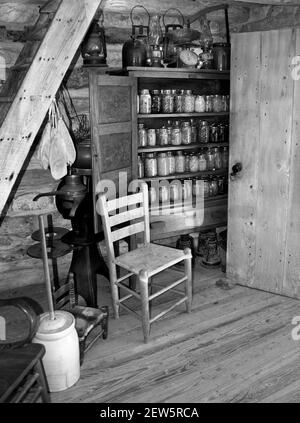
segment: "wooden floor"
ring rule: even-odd
[[[142,332],[138,321],[133,317],[125,313],[120,320],[109,319],[109,334],[107,340],[99,340],[86,355],[81,370],[81,376],[76,385],[60,393],[51,394],[52,402],[95,402],[99,403],[156,402],[160,403],[183,402],[203,403],[208,402],[300,402],[300,341],[294,341],[291,336],[293,316],[300,315],[300,301],[236,285],[219,284],[220,278],[225,278],[219,269],[204,269],[197,263],[194,273],[194,297],[192,314],[184,313],[184,305],[152,326],[150,343],[144,344],[142,340]],[[107,283],[101,283],[99,298],[101,304],[109,304],[109,291]],[[40,298],[43,291],[35,288],[34,295]]]

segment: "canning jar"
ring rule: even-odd
[[[192,143],[196,143],[197,141],[197,127],[195,122],[194,119],[190,119],[191,129],[191,141]]]
[[[228,110],[227,98],[226,95],[222,95],[221,97],[222,109],[223,112],[227,112]]]
[[[210,133],[209,125],[207,121],[200,121],[199,128],[198,139],[200,143],[208,143],[209,141],[209,131]]]
[[[187,90],[184,92],[183,101],[183,112],[186,113],[193,113],[195,110],[195,97],[192,93],[192,90]]]
[[[223,149],[222,156],[222,167],[224,168],[228,168],[229,154],[228,147],[224,147]]]
[[[192,190],[193,196],[202,196],[202,188],[203,184],[202,183],[202,179],[195,178],[194,180],[193,178],[193,183]]]
[[[166,130],[167,128],[168,140],[168,144],[171,144],[172,142],[172,124],[170,120],[168,120],[167,123]]]
[[[156,114],[161,112],[161,100],[160,91],[158,90],[153,90],[151,94],[152,94],[151,99],[151,113]]]
[[[182,198],[185,200],[190,199],[192,196],[192,179],[185,179],[182,185]]]
[[[184,90],[180,90],[176,92],[174,99],[174,109],[175,113],[183,113],[184,110],[183,105],[183,96]]]
[[[174,111],[174,97],[172,94],[171,90],[163,90],[162,101],[162,112],[166,114],[173,113]]]
[[[138,178],[144,178],[145,174],[144,169],[144,158],[139,155],[138,156]]]
[[[181,130],[179,125],[179,121],[175,121],[173,127],[172,125],[171,140],[171,144],[174,145],[181,145]]]
[[[168,176],[169,174],[169,161],[166,153],[164,152],[160,152],[162,153],[158,153],[157,158],[157,172],[158,176]]]
[[[155,154],[153,153],[147,153],[145,156],[145,176],[148,177],[152,177],[157,176],[157,159]]]
[[[209,181],[209,194],[210,196],[214,196],[218,195],[218,184],[217,179],[213,178]]]
[[[206,95],[205,98],[205,112],[213,112],[213,96],[211,95]]]
[[[189,171],[194,173],[199,171],[199,162],[198,157],[196,153],[192,153],[190,156],[189,165]]]
[[[206,111],[206,105],[205,96],[203,95],[197,95],[195,98],[195,112],[202,113]]]
[[[225,178],[221,176],[222,177],[219,177],[217,181],[218,185],[218,193],[219,195],[223,195],[224,193],[224,180]]]
[[[174,202],[178,201],[180,199],[180,195],[181,183],[178,181],[170,184],[170,200]]]
[[[225,133],[226,129],[224,124],[222,123],[221,122],[218,126],[218,138],[219,142],[226,142],[226,138]]]
[[[200,153],[199,151],[198,158],[198,167],[199,171],[205,171],[207,168],[207,162],[205,153],[201,151]]]
[[[221,96],[219,95],[214,95],[213,98],[212,102],[213,106],[213,112],[220,112],[224,111],[221,109],[223,108]]]
[[[219,142],[219,129],[218,124],[213,122],[214,123],[211,123],[209,128],[210,130],[210,132],[209,139],[211,143],[215,143]]]
[[[167,185],[161,185],[159,188],[159,199],[161,203],[167,202],[169,199],[169,186]]]
[[[170,152],[167,152],[168,163],[169,169],[169,174],[171,175],[175,173],[175,157],[172,152],[168,151]]]
[[[203,182],[203,196],[206,198],[210,196],[210,183],[209,179],[205,179],[204,177],[202,184]]]
[[[144,114],[150,114],[151,112],[151,96],[148,89],[144,89],[140,91],[139,100],[139,113]]]
[[[185,152],[183,153],[185,160],[185,171],[189,171],[190,154],[189,152]]]
[[[185,158],[181,150],[176,152],[175,161],[175,169],[176,173],[184,173],[185,171]]]
[[[161,147],[162,146],[168,145],[168,132],[166,127],[165,126],[161,126],[163,127],[159,128],[158,135],[158,143]]]
[[[152,128],[149,128],[147,131],[147,145],[150,146],[155,146],[156,144],[156,130]]]
[[[185,145],[191,144],[192,140],[192,135],[190,122],[188,121],[183,121],[181,127],[181,143]]]
[[[207,154],[207,169],[210,170],[214,170],[215,166],[215,155],[213,150],[212,149],[208,149]]]
[[[156,187],[154,186],[150,186],[149,189],[149,202],[152,204],[154,204],[157,200],[158,199]]]
[[[139,123],[138,126],[138,146],[141,147],[146,147],[147,145],[147,131],[143,123]]]
[[[213,151],[214,149],[215,159],[215,169],[218,170],[222,168],[222,155],[220,149],[221,148],[214,148]]]

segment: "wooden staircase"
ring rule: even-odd
[[[0,214],[3,215],[6,205],[9,201],[11,192],[52,101],[77,51],[102,0],[51,0],[40,11],[40,16],[34,27],[28,35],[27,40],[0,93]]]

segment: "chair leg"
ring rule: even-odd
[[[147,343],[149,338],[150,330],[150,321],[149,304],[148,283],[148,275],[146,271],[142,270],[141,270],[138,277],[139,281],[141,299],[142,305],[141,303],[142,315],[142,325],[144,338],[144,342]]]
[[[189,257],[185,259],[184,258],[185,274],[187,278],[185,285],[186,297],[187,295],[186,308],[187,312],[189,313],[191,312],[192,300],[192,259]],[[191,251],[189,248],[186,248],[185,250],[184,248],[184,254],[190,257]]]
[[[107,339],[108,329],[108,322],[109,310],[107,306],[103,306],[102,308],[101,306],[101,310],[104,314],[104,315],[103,319],[101,323],[101,327],[103,332],[102,337],[103,339]]]
[[[110,276],[110,283],[112,299],[112,303],[114,314],[115,319],[118,319],[119,317],[119,292],[118,287],[115,282],[117,281],[117,273],[115,267],[114,268],[112,264],[109,264]]]

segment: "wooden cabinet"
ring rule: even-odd
[[[178,151],[197,154],[203,148],[217,148],[222,149],[229,146],[229,138],[222,142],[201,144],[198,139],[196,143],[185,145],[159,145],[142,147],[138,145],[137,127],[139,123],[143,123],[145,127],[157,130],[169,121],[172,123],[177,120],[180,124],[184,121],[194,120],[197,125],[200,120],[219,123],[229,123],[229,111],[194,113],[170,113],[146,114],[138,113],[137,104],[138,94],[142,89],[155,90],[171,89],[176,90],[192,90],[193,94],[204,95],[212,95],[216,94],[229,95],[229,71],[224,72],[190,69],[138,68],[128,68],[123,76],[117,75],[99,75],[96,71],[91,73],[90,83],[91,103],[91,110],[93,129],[93,168],[95,192],[100,192],[96,187],[103,178],[109,178],[115,182],[120,170],[125,170],[129,176],[126,183],[137,177],[137,163],[138,157],[150,153],[172,152],[174,154]],[[204,198],[204,203],[200,205],[193,200],[187,201],[179,205],[169,201],[166,207],[156,203],[150,207],[151,240],[160,239],[180,234],[189,233],[196,230],[225,225],[227,221],[227,192]],[[159,197],[159,186],[167,182],[177,181],[181,184],[188,178],[192,183],[195,178],[224,176],[227,182],[228,168],[222,168],[192,172],[188,169],[181,173],[175,173],[164,176],[146,177],[142,178],[149,186],[155,185]],[[119,192],[125,193],[123,187]]]

